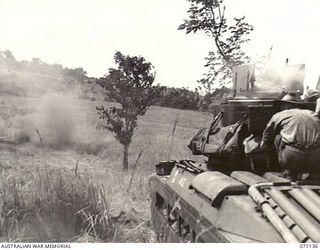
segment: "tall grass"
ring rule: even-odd
[[[62,169],[49,169],[45,168],[34,171],[18,171],[5,173],[1,174],[0,193],[1,206],[0,223],[1,238],[8,242],[15,241],[53,241],[57,242],[62,241],[68,241],[75,236],[85,233],[92,236],[97,239],[106,240],[112,236],[114,230],[109,206],[108,195],[103,187],[95,185],[88,177],[77,178]]]
[[[95,176],[85,171],[80,172],[77,168],[73,171],[62,168],[52,168],[48,165],[32,169],[6,169],[1,173],[0,188],[0,242],[129,242],[153,242],[154,238],[149,221],[141,216],[145,211],[146,188],[143,183],[145,179],[138,178],[135,182],[128,172],[124,177],[120,171],[111,170],[104,175],[106,184]],[[130,192],[127,188],[129,182]]]

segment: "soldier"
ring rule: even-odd
[[[294,180],[302,178],[302,174],[308,172],[310,179],[319,177],[320,169],[320,163],[319,159],[320,153],[320,98],[318,98],[315,112],[303,109],[289,109],[277,113],[272,117],[263,133],[262,140],[260,146],[263,149],[271,149],[274,145],[278,158],[280,166],[289,173],[289,176]]]

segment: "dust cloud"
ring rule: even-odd
[[[91,102],[80,98],[83,90],[81,87],[83,83],[70,83],[61,78],[50,78],[44,76],[16,73],[13,79],[15,87],[20,90],[22,89],[24,94],[14,95],[14,93],[0,93],[0,140],[16,143],[22,143],[29,142],[35,145],[60,149],[87,142],[96,131],[95,125],[98,121],[98,117],[94,110],[95,105]]]
[[[29,141],[35,144],[39,144],[50,146],[56,148],[60,148],[68,146],[76,142],[76,135],[75,131],[77,130],[75,121],[74,108],[72,107],[73,95],[59,95],[56,93],[47,93],[32,104],[37,107],[33,107],[33,112],[29,114],[16,116],[13,123],[16,125],[15,133],[15,140],[19,142]]]

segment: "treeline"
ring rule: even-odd
[[[195,110],[204,111],[211,110],[212,106],[221,103],[221,101],[228,99],[232,94],[232,90],[224,86],[220,88],[216,88],[212,93],[201,94],[197,88],[193,91],[185,88],[178,88],[166,87],[158,86],[160,93],[158,98],[155,104],[160,106],[174,108],[191,110]]]
[[[60,92],[71,91],[77,89],[77,93],[80,98],[88,99],[92,100],[101,98],[101,90],[100,86],[91,83],[90,79],[87,75],[87,73],[82,67],[74,68],[69,68],[56,63],[52,64],[49,64],[43,61],[39,58],[33,58],[29,61],[25,60],[18,61],[10,50],[0,50],[0,92],[3,94],[22,96],[39,96],[50,90],[58,93]]]
[[[233,92],[232,89],[228,88],[229,87],[222,86],[221,88],[217,88],[212,91],[213,92],[208,92],[202,96],[198,105],[199,110],[202,111],[212,110],[212,106],[217,105],[218,105],[225,100],[226,100],[232,97]]]
[[[4,81],[12,87],[9,88],[2,83],[1,91],[7,93],[13,92],[16,95],[20,93],[24,94],[23,90],[20,83],[16,87],[14,81],[18,79],[8,81],[8,79],[1,76],[1,75],[10,73],[14,75],[17,72],[22,72],[34,74],[34,81],[41,79],[36,75],[40,75],[53,78],[53,80],[47,83],[54,84],[54,78],[58,82],[62,80],[66,85],[73,86],[80,84],[82,90],[80,98],[88,99],[93,101],[96,100],[103,99],[102,90],[98,83],[99,79],[87,76],[87,72],[81,67],[72,69],[67,67],[64,67],[60,64],[49,64],[38,58],[34,58],[30,61],[24,60],[18,62],[10,50],[0,51],[0,83]],[[225,87],[219,88],[215,90],[211,93],[201,94],[198,89],[192,90],[185,88],[177,88],[158,85],[154,87],[158,90],[158,94],[154,101],[154,105],[171,108],[190,110],[196,110],[203,111],[210,110],[213,104],[218,103],[222,100],[227,98],[231,93],[230,89]],[[107,101],[115,101],[113,100],[104,100]],[[3,91],[4,88],[7,91]]]
[[[30,61],[25,60],[17,61],[13,54],[10,50],[0,51],[0,69],[11,71],[27,72],[41,74],[49,76],[58,77],[70,78],[80,82],[84,82],[87,78],[87,72],[83,68],[79,68],[71,69],[67,67],[64,67],[60,64],[49,64],[45,62],[38,58],[34,58]]]
[[[155,101],[155,105],[172,108],[174,108],[192,110],[198,110],[198,105],[201,98],[201,96],[197,90],[196,91],[192,91],[188,89],[184,88],[175,88],[171,87],[157,86],[159,89],[159,94],[157,100]]]
[[[154,87],[157,91],[157,96],[153,103],[153,105],[164,107],[180,109],[184,110],[207,111],[212,110],[212,106],[219,104],[224,100],[228,99],[232,93],[231,89],[223,86],[223,87],[216,89],[211,93],[201,94],[198,89],[192,90],[185,88],[179,88],[169,87],[158,85]],[[113,101],[115,100],[109,99],[105,99],[105,101]],[[93,79],[90,80],[93,81]]]

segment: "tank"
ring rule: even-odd
[[[221,168],[213,156],[207,154],[207,162],[199,163],[190,160],[168,161],[161,162],[155,166],[155,173],[149,179],[152,221],[157,240],[161,242],[191,242],[266,243],[298,242],[305,243],[320,242],[320,180],[306,181],[291,181],[283,175],[277,164],[276,158],[245,155],[237,164]],[[214,111],[215,115],[220,112],[224,113],[222,121],[223,126],[227,126],[246,116],[248,133],[257,136],[261,135],[267,123],[274,114],[284,109],[293,107],[314,110],[316,104],[312,102],[289,102],[281,100],[283,93],[278,91],[273,93],[257,91],[256,81],[251,69],[255,67],[251,65],[238,68],[234,70],[234,97],[215,107]],[[294,80],[293,88],[301,90],[301,78],[300,83]]]

